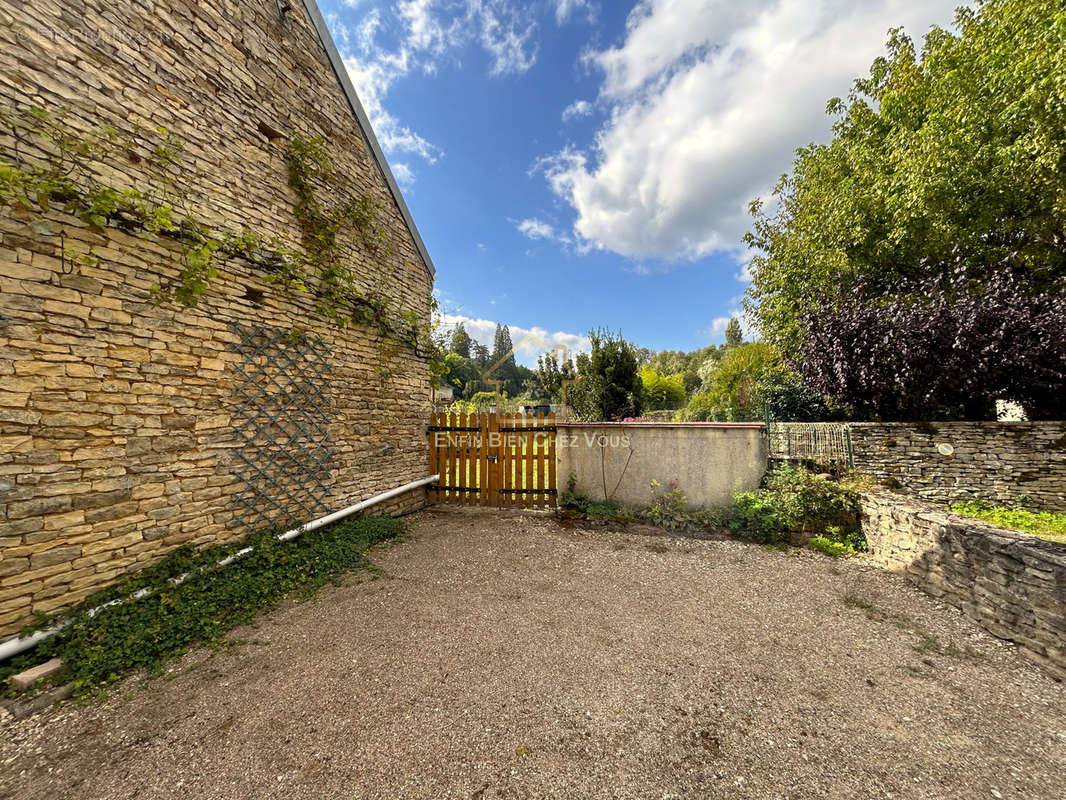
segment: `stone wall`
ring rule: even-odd
[[[773,423],[774,444],[772,456],[784,448],[781,437],[791,429],[799,435],[808,430],[824,430],[826,441],[833,440],[832,432],[845,429],[850,432],[855,468],[873,476],[888,487],[897,488],[924,499],[943,503],[974,498],[1009,504],[1027,502],[1047,510],[1066,511],[1066,422],[940,422],[923,424],[917,423]]]
[[[242,438],[236,429],[242,357],[235,323],[316,338],[326,351],[326,381],[301,386],[324,395],[315,437],[327,447],[326,468],[306,497],[332,510],[420,478],[429,470],[424,428],[430,394],[426,360],[403,346],[385,349],[376,328],[356,325],[342,330],[324,322],[311,292],[284,293],[252,264],[227,260],[195,308],[153,302],[152,287],[174,280],[182,266],[182,249],[174,239],[108,227],[101,234],[63,212],[12,213],[0,212],[0,635],[15,631],[32,611],[56,612],[184,542],[200,546],[245,535],[237,498],[248,486],[237,477]],[[392,247],[387,255],[373,253],[352,234],[341,237],[342,260],[367,290],[386,290],[397,310],[428,318],[432,275],[301,3],[283,15],[271,0],[121,2],[45,0],[0,6],[0,106],[69,109],[68,124],[83,131],[108,123],[128,137],[164,126],[185,149],[182,168],[173,176],[188,193],[186,208],[222,232],[250,231],[299,249],[301,237],[286,176],[285,145],[293,133],[322,137],[332,162],[375,202]],[[153,189],[143,153],[101,167],[119,187]],[[380,509],[402,511],[424,502],[419,490]],[[301,516],[300,508],[265,508],[268,517]],[[0,155],[14,147],[9,135],[0,132]],[[92,254],[79,263],[69,253]]]
[[[564,488],[571,473],[576,476],[576,491],[598,501],[608,498],[630,508],[646,508],[652,501],[652,479],[664,485],[673,480],[685,494],[691,508],[730,506],[736,491],[757,489],[766,468],[766,445],[763,423],[559,423],[557,443],[557,478],[560,488]]]
[[[1066,678],[1066,545],[1042,540],[948,512],[922,502],[896,494],[877,492],[862,496],[863,526],[872,558],[880,565],[903,574],[928,594],[953,604],[995,636],[1017,643],[1022,652],[1061,678]]]

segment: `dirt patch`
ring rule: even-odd
[[[736,542],[657,537],[577,525],[565,528],[542,516],[427,512],[409,539],[376,554],[384,576],[325,590],[312,601],[287,606],[234,633],[244,643],[219,653],[192,652],[165,678],[128,684],[98,705],[67,705],[0,728],[0,796],[26,798],[342,798],[812,798],[1057,798],[1066,795],[1066,689],[961,616],[891,576],[864,565],[797,551],[782,553]]]

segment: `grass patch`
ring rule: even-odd
[[[171,551],[162,561],[86,599],[65,616],[72,624],[26,653],[0,664],[0,680],[51,657],[61,657],[67,665],[65,680],[72,682],[79,693],[112,682],[139,668],[158,676],[166,663],[196,645],[220,646],[227,631],[249,621],[287,597],[308,598],[328,582],[338,583],[342,575],[356,568],[373,569],[366,556],[372,545],[397,537],[404,529],[404,522],[386,516],[346,520],[287,542],[279,542],[272,532],[259,532],[233,544],[212,546],[199,552],[188,546]],[[91,616],[90,610],[140,590],[149,590],[149,596],[109,607]],[[249,545],[255,549],[224,568],[217,567],[220,560]],[[26,632],[46,627],[57,620],[41,615]],[[189,577],[177,585],[173,580],[186,573]]]
[[[808,540],[807,545],[810,548],[831,557],[853,556],[856,552],[855,546],[847,541],[840,541],[836,539],[820,535],[815,535]]]
[[[982,520],[1001,527],[1033,535],[1039,538],[1066,544],[1066,514],[996,506],[978,500],[954,503],[949,506],[952,512]]]

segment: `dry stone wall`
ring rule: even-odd
[[[284,293],[253,265],[238,260],[222,261],[219,274],[195,308],[153,302],[152,287],[175,279],[184,262],[181,246],[165,237],[107,227],[101,234],[63,212],[0,214],[0,635],[15,631],[32,611],[58,611],[184,542],[202,546],[246,534],[235,498],[247,487],[237,475],[243,438],[236,429],[241,337],[235,324],[311,336],[322,343],[328,363],[317,437],[328,449],[328,471],[315,499],[332,510],[425,476],[429,469],[424,428],[429,399],[429,371],[425,358],[402,346],[384,346],[377,328],[356,325],[343,330],[323,321],[311,292]],[[352,235],[341,240],[342,261],[368,291],[384,290],[397,310],[427,320],[433,280],[302,5],[252,0],[131,2],[46,0],[0,6],[0,106],[69,109],[68,124],[84,132],[106,123],[130,138],[163,126],[186,150],[175,177],[188,193],[187,208],[216,229],[237,234],[244,228],[299,249],[302,239],[286,177],[285,146],[292,133],[321,138],[334,165],[375,201],[391,246],[388,254],[374,253]],[[142,159],[133,157],[101,167],[118,186],[150,189],[153,178]],[[393,501],[381,510],[404,511],[424,502],[421,490]],[[11,137],[0,131],[0,153],[10,153]],[[280,519],[293,510],[266,509]],[[79,263],[67,253],[92,254]]]
[[[925,503],[896,494],[876,492],[862,495],[863,526],[871,557],[882,566],[900,572],[926,592],[957,607],[996,636],[1017,643],[1022,652],[1060,678],[1066,678],[1066,545],[1039,539],[945,511]]]
[[[822,431],[821,440],[837,442],[836,449],[845,451],[844,428],[850,433],[855,468],[870,475],[889,488],[898,489],[926,500],[945,503],[960,500],[981,499],[1008,504],[1027,503],[1047,510],[1066,511],[1066,422],[1035,422],[839,423],[772,423],[777,440],[770,457],[783,456],[781,441],[792,430],[796,439],[809,438],[810,431]]]

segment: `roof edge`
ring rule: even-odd
[[[342,57],[337,49],[321,12],[314,0],[303,0],[303,4],[317,32],[335,74],[370,147],[373,156],[382,172],[391,193],[405,221],[431,279],[435,278],[435,268],[392,171],[386,159],[349,76]]]

